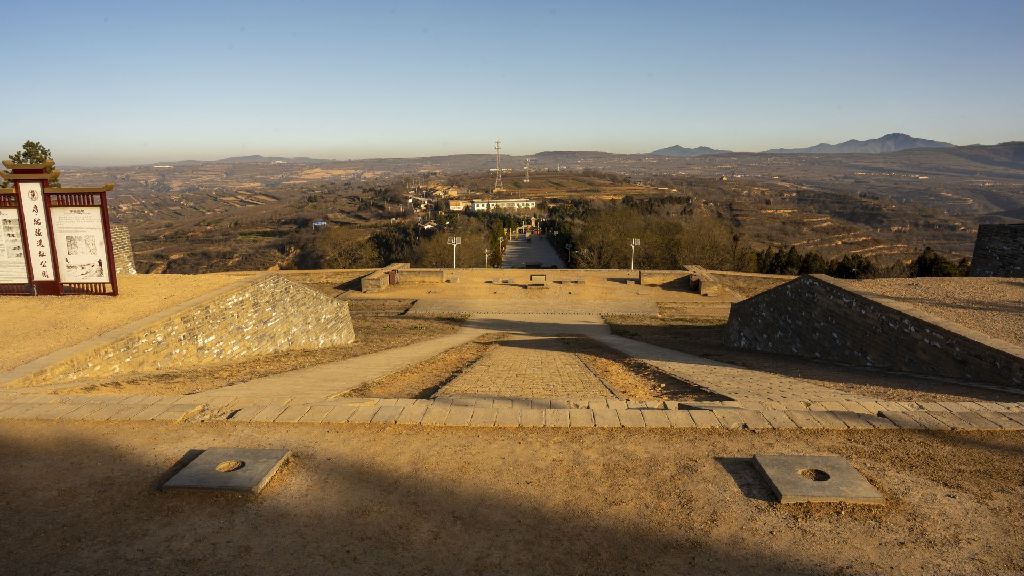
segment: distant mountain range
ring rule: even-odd
[[[873,154],[888,153],[921,148],[952,148],[956,146],[949,143],[925,139],[916,138],[902,133],[891,133],[875,139],[862,141],[853,139],[839,144],[832,144],[822,143],[811,147],[790,149],[782,148],[771,149],[762,153],[781,154]],[[727,154],[733,152],[726,150],[720,150],[703,146],[689,148],[677,145],[652,151],[650,155],[687,158],[715,154]]]
[[[945,149],[961,151],[965,157],[976,153],[986,157],[995,146],[957,146],[946,142],[917,138],[901,133],[891,133],[875,139],[865,140],[850,140],[837,144],[823,143],[805,148],[779,148],[767,150],[760,154],[881,154],[923,149]],[[277,163],[300,164],[317,164],[339,161],[304,157],[289,157],[248,155],[206,161],[188,160],[154,163],[158,165],[185,166],[203,164],[266,164]],[[693,158],[717,154],[739,154],[732,151],[700,146],[692,148],[675,145],[655,150],[646,155],[677,158]],[[575,161],[585,158],[614,157],[625,155],[598,151],[543,151],[531,155],[534,159],[552,161]],[[1020,151],[1012,146],[1000,153],[1002,157],[995,162],[1008,166],[1016,166],[1020,161]],[[487,154],[461,154],[420,158],[422,160],[442,160],[455,158],[478,159],[492,157]],[[364,159],[365,160],[388,160],[392,161],[409,160],[404,158]],[[1020,146],[1019,142],[1002,144],[997,146],[1015,145]]]
[[[687,148],[676,145],[652,151],[651,155],[659,156],[680,157],[688,158],[721,153],[731,153],[731,151],[713,149],[705,146],[701,146],[694,148]]]
[[[852,139],[836,145],[824,143],[805,148],[788,149],[782,148],[767,150],[766,153],[799,153],[822,154],[871,154],[888,153],[920,148],[952,148],[956,146],[949,143],[925,139],[916,138],[903,133],[891,133],[875,139],[861,141]]]
[[[154,163],[158,165],[166,165],[183,166],[203,164],[216,164],[220,163],[229,164],[252,164],[281,163],[295,163],[299,164],[331,162],[333,160],[323,159],[318,159],[306,157],[270,157],[259,155],[247,155],[207,161],[189,160],[185,160],[162,162]]]

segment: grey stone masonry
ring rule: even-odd
[[[102,381],[126,373],[154,373],[288,350],[321,348],[351,343],[355,337],[347,302],[330,298],[306,286],[276,275],[266,276],[226,293],[215,296],[188,309],[161,319],[122,338],[64,359],[16,381],[14,385],[39,385],[57,382]]]
[[[973,331],[900,303],[855,292],[825,275],[804,276],[732,306],[727,327],[726,344],[736,348],[822,359],[851,365],[864,366],[1020,388],[1024,388],[1024,351],[1020,347]]]
[[[981,224],[979,228],[973,254],[970,276],[1012,277],[1019,278],[1024,277],[1024,223],[1019,224]]]
[[[137,273],[135,265],[133,249],[130,234],[128,228],[123,225],[111,224],[111,238],[114,257],[115,268],[117,275],[133,275]]]

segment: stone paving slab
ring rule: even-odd
[[[943,406],[927,402],[914,411],[901,404],[901,409],[870,414],[847,410],[750,410],[719,403],[712,409],[691,409],[674,402],[659,401],[634,404],[635,408],[610,408],[602,402],[549,399],[536,403],[508,402],[464,401],[457,398],[427,399],[375,399],[371,398],[326,400],[309,403],[278,398],[274,404],[255,403],[251,400],[227,402],[218,407],[190,402],[188,396],[164,399],[157,397],[123,397],[77,398],[55,403],[52,397],[32,397],[30,401],[0,403],[0,419],[121,421],[205,419],[289,423],[357,423],[483,427],[690,428],[847,430],[900,429],[937,430],[1024,430],[1024,411],[1016,411],[1017,403],[947,403]],[[995,406],[999,411],[986,410]]]
[[[617,428],[621,426],[616,410],[608,408],[598,408],[593,410],[593,416],[596,427],[607,428]]]

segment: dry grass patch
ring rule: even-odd
[[[403,398],[430,398],[443,386],[457,377],[465,370],[474,364],[506,336],[499,333],[487,333],[470,342],[451,349],[435,357],[408,367],[396,373],[375,380],[340,395],[340,397]]]

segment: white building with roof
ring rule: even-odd
[[[535,200],[525,199],[474,199],[472,202],[472,211],[515,210],[513,211],[535,209],[537,204]]]

